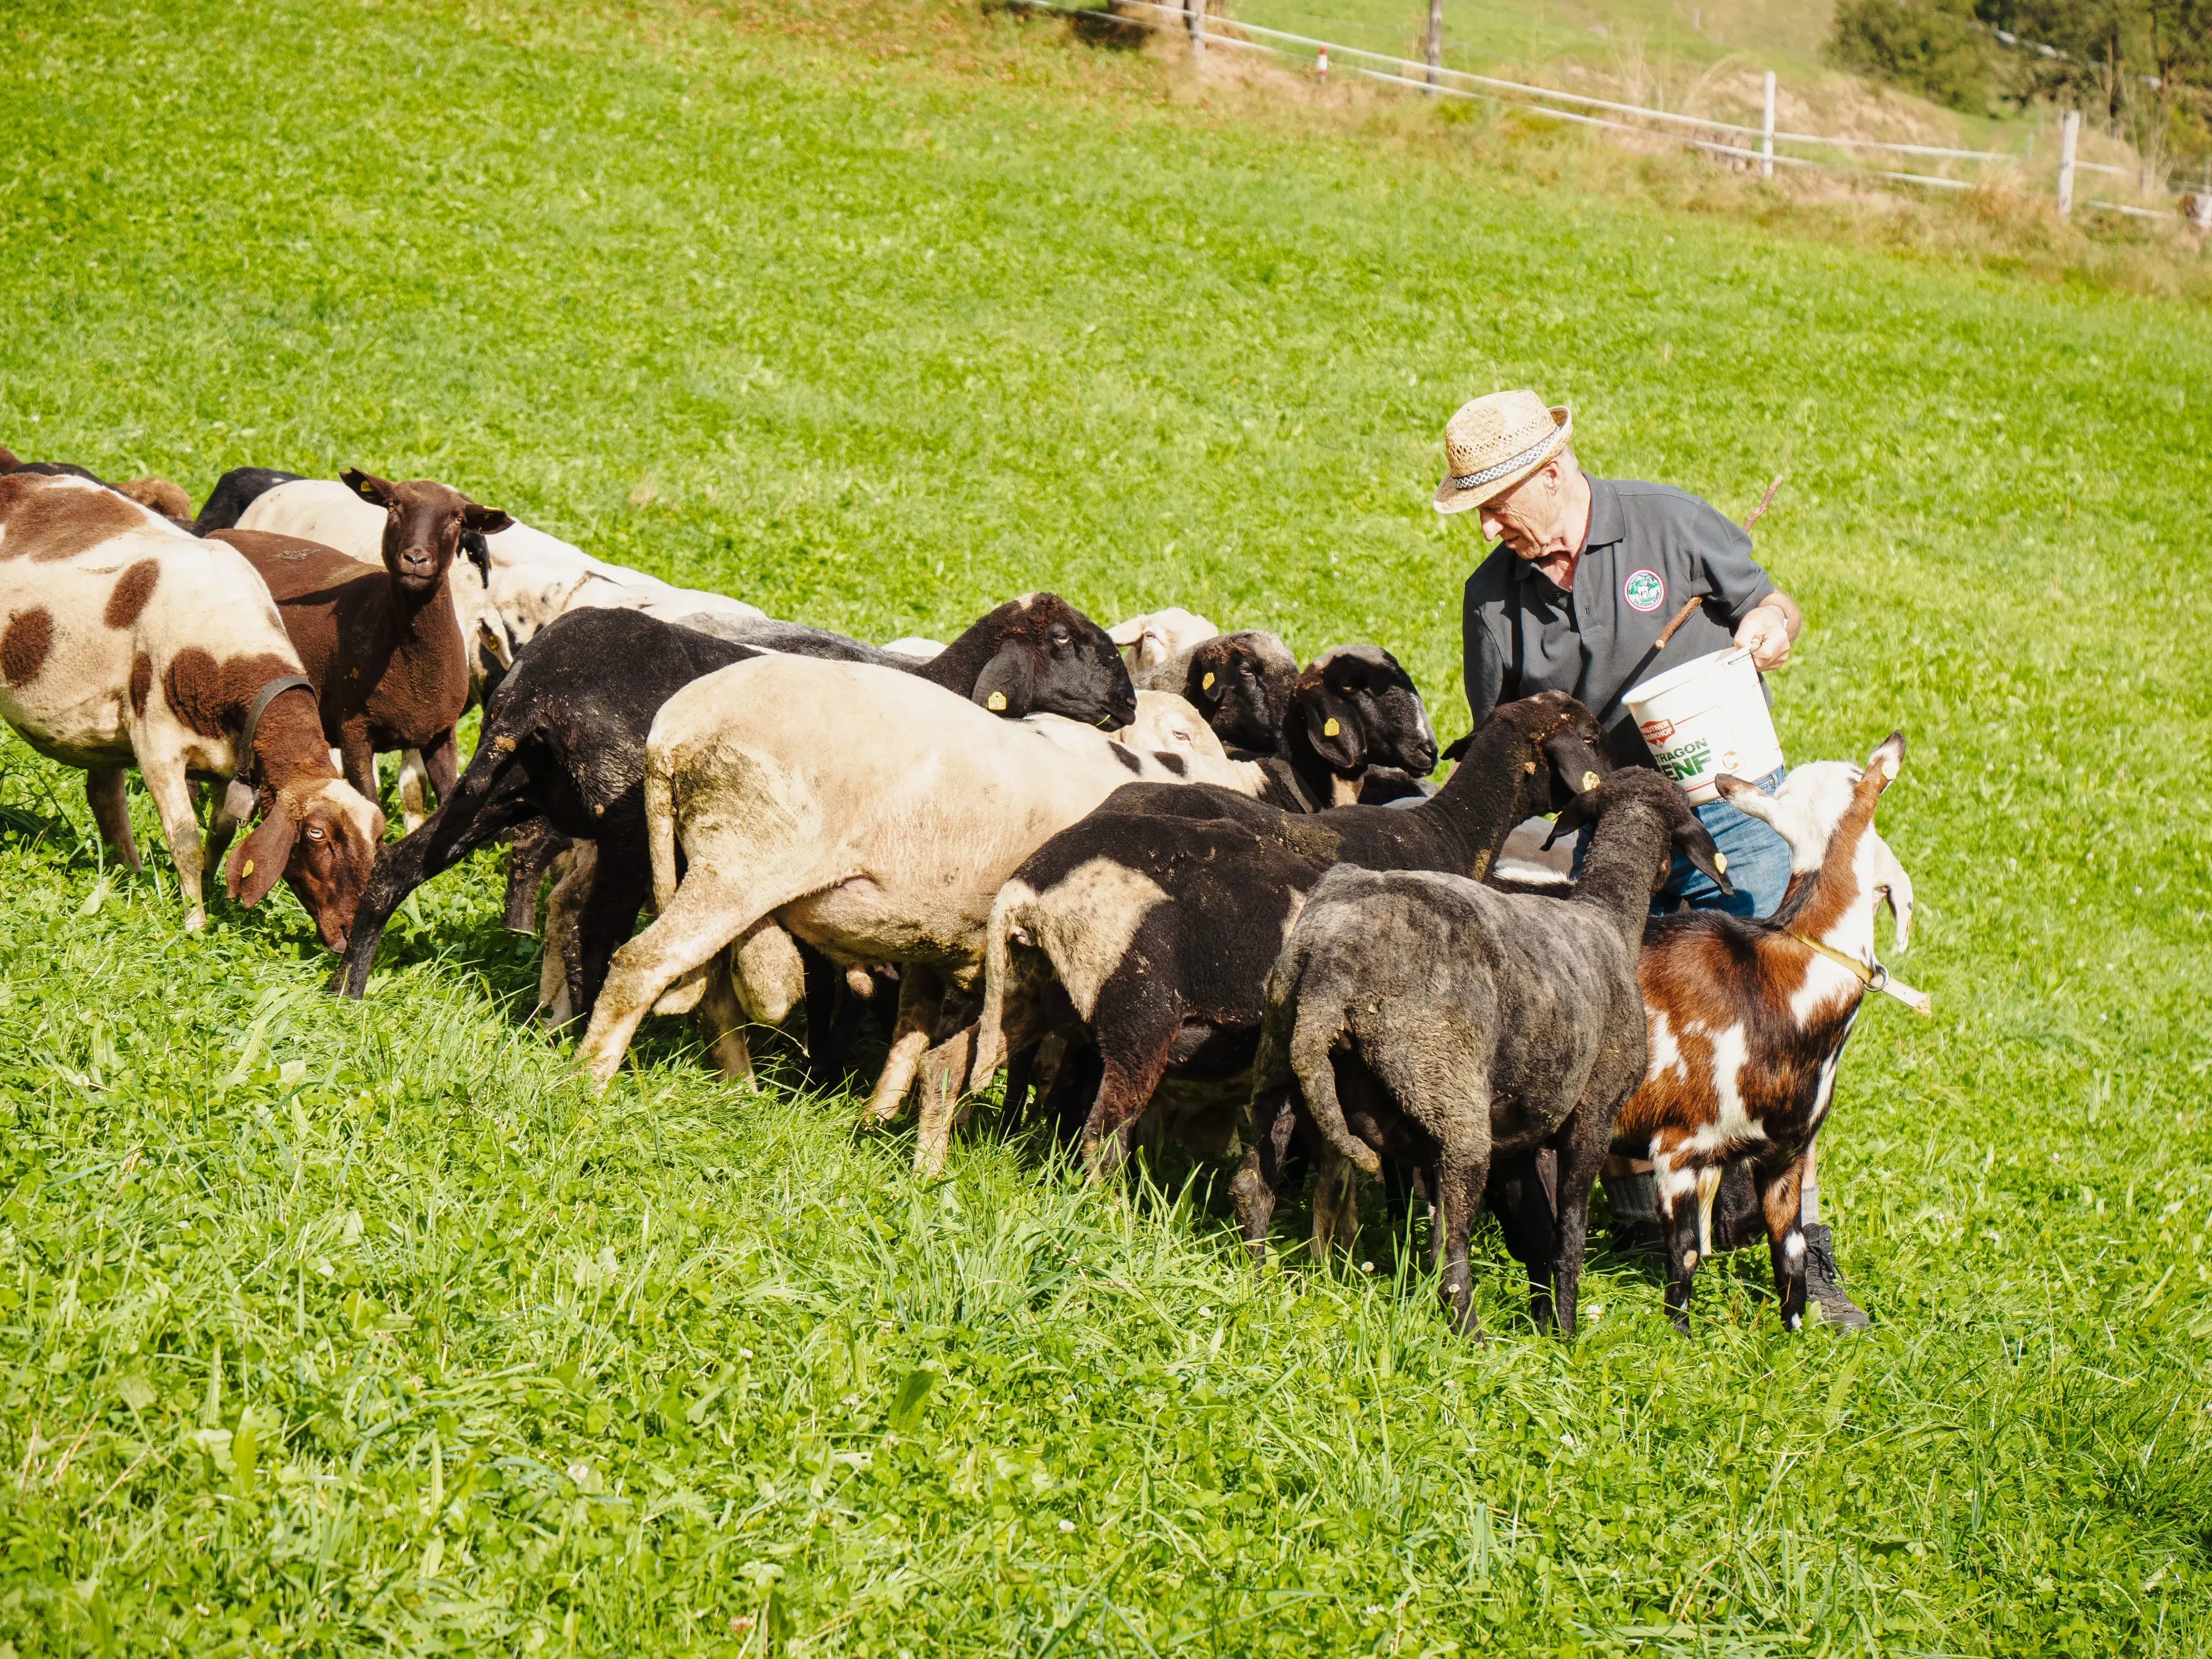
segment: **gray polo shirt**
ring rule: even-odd
[[[1534,566],[1501,544],[1475,569],[1466,584],[1463,610],[1464,674],[1468,701],[1478,729],[1499,703],[1547,690],[1567,691],[1600,715],[1616,763],[1651,765],[1651,756],[1624,707],[1606,709],[1634,675],[1639,681],[1732,644],[1734,629],[1775,586],[1753,558],[1750,537],[1706,502],[1676,488],[1645,483],[1591,478],[1591,518],[1571,592],[1564,592]],[[1693,595],[1705,599],[1656,659],[1638,670],[1674,611]]]

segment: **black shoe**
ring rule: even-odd
[[[1807,1251],[1805,1275],[1808,1297],[1823,1322],[1847,1331],[1859,1331],[1870,1328],[1870,1316],[1853,1303],[1847,1293],[1835,1261],[1831,1230],[1826,1224],[1814,1224],[1802,1228]]]

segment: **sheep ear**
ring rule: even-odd
[[[463,521],[465,528],[481,537],[501,532],[513,527],[514,521],[509,514],[503,511],[471,503],[463,511]]]
[[[249,908],[259,903],[281,878],[289,861],[297,834],[297,825],[280,793],[262,823],[232,851],[226,867],[226,886],[228,896]]]
[[[1615,769],[1611,762],[1596,752],[1578,733],[1570,728],[1555,733],[1543,741],[1541,750],[1551,769],[1555,784],[1554,802],[1561,806],[1589,793]]]
[[[1204,665],[1194,662],[1193,665],[1195,682],[1192,700],[1208,706],[1218,706],[1225,695],[1227,684],[1224,674],[1225,665]]]
[[[460,551],[477,569],[482,578],[489,584],[490,578],[490,562],[489,550],[482,534],[472,530],[465,530],[460,540]]]
[[[1474,733],[1469,732],[1455,740],[1444,748],[1440,757],[1442,762],[1455,765],[1463,762],[1471,746]]]
[[[992,713],[1011,718],[1020,718],[1029,713],[1034,699],[1035,646],[1019,637],[1008,639],[977,678],[970,700]]]
[[[1364,756],[1364,737],[1352,708],[1352,700],[1322,684],[1316,687],[1316,694],[1307,702],[1305,715],[1309,738],[1314,749],[1334,770],[1350,771],[1358,766]]]
[[[1575,794],[1560,808],[1552,829],[1542,845],[1547,851],[1564,836],[1579,830],[1590,821],[1596,791],[1593,790]]]
[[[348,469],[341,474],[341,480],[358,495],[374,506],[388,508],[391,504],[393,486],[386,480],[364,472],[358,469]]]
[[[1724,875],[1726,862],[1705,825],[1687,811],[1686,805],[1681,820],[1675,824],[1672,836],[1674,846],[1695,867],[1714,882],[1723,894],[1733,896],[1735,890]]]

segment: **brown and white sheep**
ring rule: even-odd
[[[384,817],[333,767],[303,668],[262,580],[236,550],[198,539],[159,514],[94,482],[20,471],[0,479],[0,714],[41,755],[87,771],[87,794],[100,831],[126,864],[138,866],[125,805],[125,771],[138,768],[163,825],[193,929],[204,925],[202,871],[228,846],[248,790],[261,822],[232,853],[225,878],[231,896],[252,906],[282,877],[291,884],[329,946],[341,949],[384,830]],[[191,785],[192,779],[246,785],[218,794],[203,852]]]

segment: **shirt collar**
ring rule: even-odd
[[[1625,538],[1626,527],[1617,494],[1610,482],[1593,477],[1588,479],[1592,495],[1589,520],[1583,548],[1583,556],[1595,548],[1618,543]],[[1555,594],[1565,592],[1539,570],[1534,562],[1514,557],[1514,577],[1525,583],[1540,578]]]

